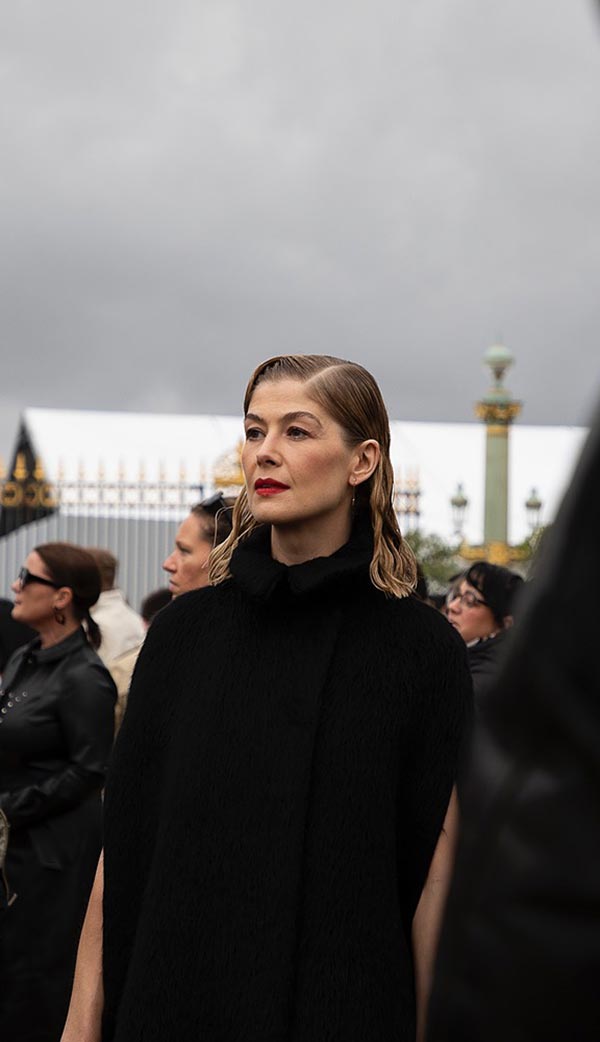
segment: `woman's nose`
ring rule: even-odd
[[[277,466],[280,461],[280,455],[275,437],[267,437],[261,443],[257,450],[256,459],[259,466],[269,462]]]

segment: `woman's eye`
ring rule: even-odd
[[[296,427],[292,427],[288,429],[288,434],[294,439],[299,440],[303,438],[308,437],[308,432],[300,428]]]
[[[251,441],[256,440],[260,437],[262,432],[257,428],[247,428],[245,435],[247,441]]]

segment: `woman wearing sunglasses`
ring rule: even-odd
[[[424,1014],[456,823],[453,783],[471,688],[464,646],[439,614],[413,596],[416,562],[401,536],[394,511],[388,416],[377,383],[363,367],[328,356],[309,355],[273,357],[255,370],[245,394],[244,489],[235,503],[231,535],[210,554],[209,587],[178,597],[152,624],[138,663],[106,790],[104,901],[100,868],[84,927],[65,1042],[171,1042],[176,1039],[230,1042],[406,1042],[424,1038]]]
[[[449,621],[460,634],[467,646],[476,703],[479,703],[493,682],[498,670],[504,651],[507,632],[512,627],[515,598],[523,583],[522,577],[506,568],[481,561],[472,565],[455,583],[448,599],[447,614]]]
[[[115,691],[112,679],[93,649],[99,642],[99,630],[88,613],[100,593],[100,576],[93,557],[83,549],[63,543],[43,544],[31,552],[12,587],[14,598],[13,618],[37,631],[38,637],[13,654],[5,668],[0,699],[0,814],[8,842],[4,871],[5,907],[0,917],[0,1030],[3,1038],[29,1042],[57,1042],[66,1014],[79,933],[101,845],[101,794],[113,737]]]

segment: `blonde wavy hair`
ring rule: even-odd
[[[374,546],[369,575],[374,586],[389,596],[400,598],[408,596],[416,586],[416,562],[412,551],[402,537],[393,505],[393,471],[390,459],[390,434],[388,414],[379,388],[373,376],[358,364],[327,355],[280,355],[267,360],[257,367],[249,380],[244,399],[244,415],[248,412],[253,393],[259,384],[282,379],[292,379],[301,381],[307,394],[341,427],[345,441],[351,447],[369,439],[376,440],[380,446],[381,456],[374,473],[356,489],[356,510],[369,510],[374,540]],[[235,547],[258,526],[248,506],[247,492],[245,488],[239,496],[233,510],[231,533],[225,541],[212,550],[209,560],[209,582],[215,586],[230,577],[230,561]]]

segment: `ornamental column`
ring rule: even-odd
[[[512,559],[511,550],[508,544],[508,478],[509,456],[509,432],[511,424],[521,411],[521,403],[513,399],[503,384],[504,374],[514,360],[512,352],[503,345],[494,345],[485,353],[484,360],[491,370],[493,377],[493,383],[488,393],[475,407],[476,416],[486,424],[486,449],[484,539],[487,559],[493,563],[507,565]]]

